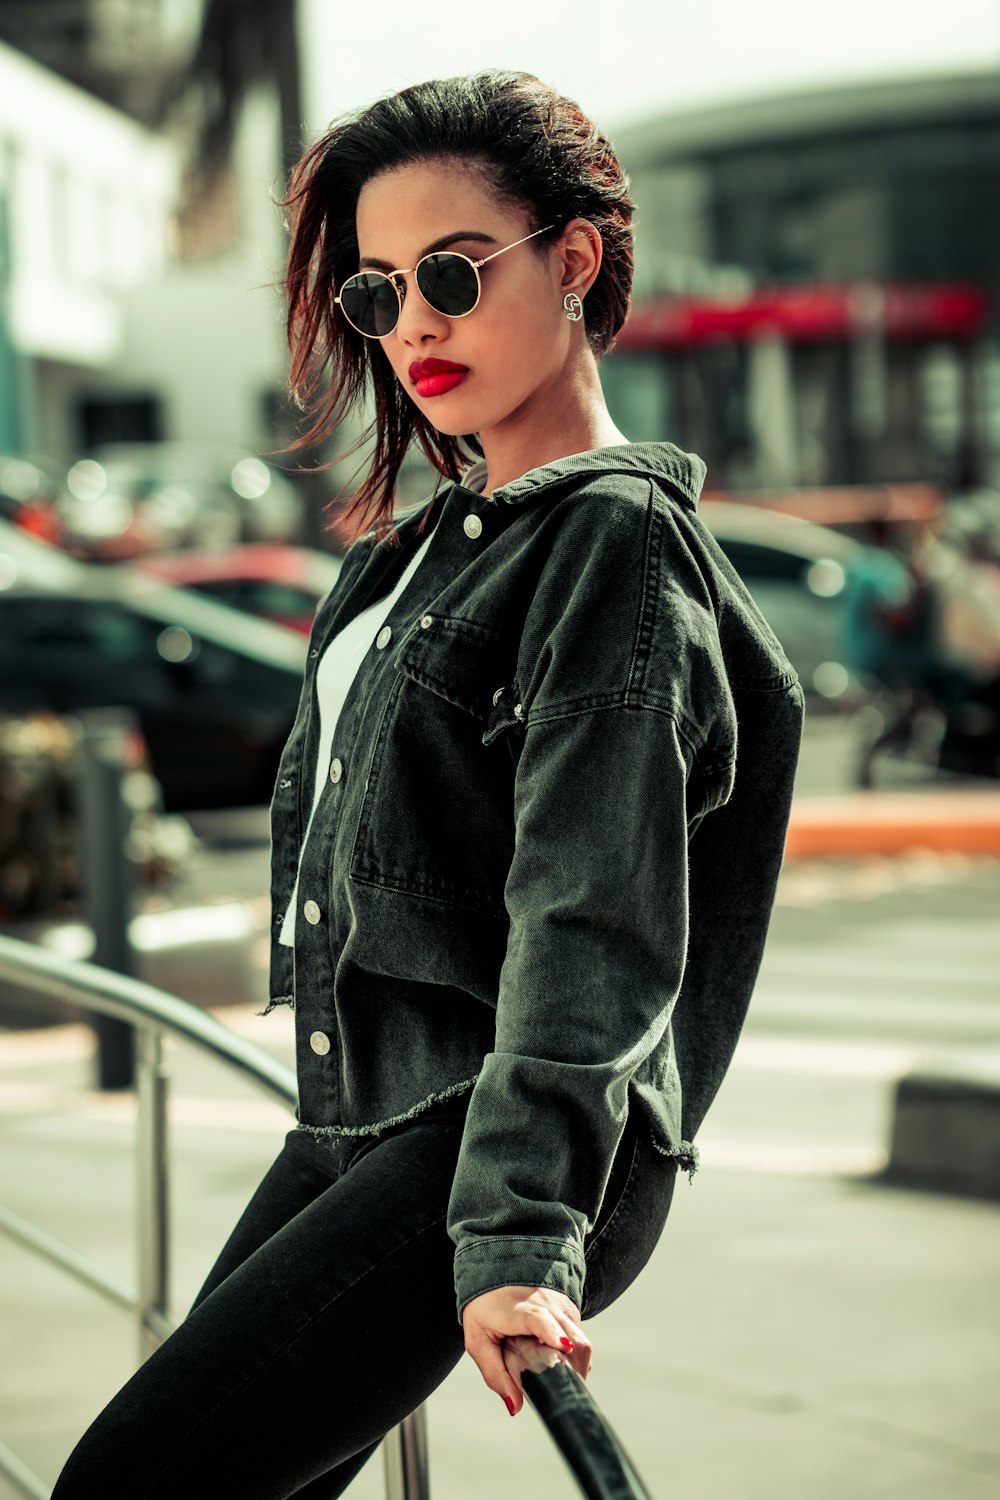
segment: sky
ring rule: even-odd
[[[1000,66],[1000,0],[834,0],[823,7],[797,0],[512,0],[436,0],[431,4],[386,0],[353,11],[333,0],[299,0],[304,70],[305,114],[310,135],[318,134],[333,117],[407,84],[498,65],[530,70],[574,99],[609,133],[625,123],[708,104],[831,83]]]

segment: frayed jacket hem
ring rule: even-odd
[[[375,1134],[416,1117],[431,1107],[472,1089],[479,1075],[475,1075],[438,1092],[429,1095],[406,1111],[377,1122],[354,1126],[339,1124],[320,1126],[299,1122],[295,1128],[309,1133],[317,1137],[330,1136],[345,1136],[354,1137]]]
[[[655,1149],[662,1155],[676,1158],[680,1170],[687,1171],[689,1183],[700,1165],[698,1148],[691,1142],[682,1141],[677,1148],[664,1146],[656,1138],[654,1134],[650,1138]]]
[[[284,995],[269,999],[268,1003],[264,1010],[253,1013],[257,1016],[265,1017],[274,1009],[280,1005],[286,1005],[293,1010],[295,1009],[295,1002],[294,995]]]

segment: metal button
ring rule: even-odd
[[[343,764],[341,760],[335,757],[331,762],[329,770],[330,780],[335,783],[341,779],[343,772]]]
[[[464,517],[463,528],[467,536],[474,539],[481,535],[483,528],[483,524],[481,518],[473,512]]]
[[[325,1055],[330,1052],[331,1044],[329,1037],[324,1033],[320,1031],[314,1031],[310,1037],[310,1046],[313,1051],[320,1055]]]
[[[514,716],[519,719],[523,717],[523,712],[524,712],[522,704],[516,703],[513,708]]]
[[[492,699],[493,705],[496,706],[503,694],[505,688],[501,687],[494,692]]]
[[[311,924],[316,925],[321,919],[321,911],[319,906],[315,901],[310,899],[305,902],[303,906],[303,913],[307,921]]]
[[[430,627],[433,622],[433,617],[428,614],[424,614],[420,619],[419,623],[422,629],[426,629]]]
[[[309,653],[309,657],[313,659],[317,657],[319,653],[319,648],[314,646],[310,649]]]
[[[384,649],[389,643],[392,637],[392,630],[387,624],[381,628],[376,637],[375,642],[376,648],[380,650]]]

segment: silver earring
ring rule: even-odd
[[[567,320],[572,321],[579,321],[583,316],[583,305],[579,296],[575,293],[567,293],[563,300],[563,306],[565,310]]]

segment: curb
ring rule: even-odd
[[[805,795],[794,798],[785,845],[785,859],[830,858],[899,854],[916,848],[1000,857],[1000,790],[951,789],[944,791],[860,791],[829,795]]]

